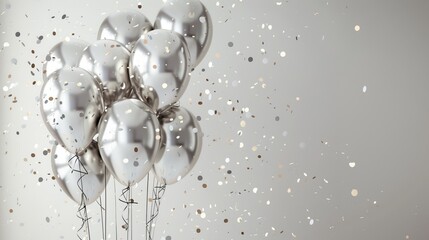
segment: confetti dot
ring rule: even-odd
[[[16,32],[15,35],[16,37],[20,37],[20,32]]]
[[[253,62],[253,57],[249,57],[248,60],[249,62]]]
[[[286,57],[286,53],[287,52],[283,51],[281,52],[280,53],[281,58],[282,57]]]
[[[358,195],[358,190],[357,189],[352,189],[351,194],[353,197],[359,196]]]
[[[246,125],[246,123],[243,119],[240,123],[240,126],[244,128]]]
[[[364,87],[363,85],[362,92],[365,93],[366,93],[367,89],[367,88],[366,84]]]
[[[356,164],[354,163],[356,162],[350,162],[349,165],[351,168],[354,168]]]
[[[354,28],[357,33],[360,29],[360,26],[359,25],[355,25],[355,27]]]
[[[228,42],[228,47],[233,47],[234,43],[233,45],[233,42]]]

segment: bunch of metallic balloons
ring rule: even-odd
[[[98,40],[91,44],[78,40],[63,41],[54,46],[46,57],[43,70],[44,84],[41,91],[41,114],[48,129],[57,142],[52,149],[52,167],[56,178],[63,191],[79,204],[84,193],[86,205],[93,202],[102,194],[107,180],[111,175],[122,184],[129,187],[139,182],[152,170],[159,181],[165,184],[173,184],[185,176],[195,164],[201,151],[203,133],[194,115],[177,103],[187,87],[192,71],[201,61],[206,54],[210,45],[212,36],[212,24],[210,16],[204,5],[199,0],[168,0],[158,14],[154,26],[140,11],[122,11],[111,14],[102,22],[98,34]],[[74,166],[75,162],[78,158],[78,167]]]

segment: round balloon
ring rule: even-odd
[[[159,124],[155,115],[147,105],[137,99],[126,99],[114,103],[103,116],[100,121],[98,142],[101,156],[107,167],[115,178],[124,185],[130,186],[142,180],[151,169],[156,158],[160,145],[161,136]]]
[[[213,34],[211,17],[205,6],[198,0],[168,0],[158,14],[154,25],[156,29],[165,29],[174,31],[184,36],[191,55],[192,68],[195,68],[202,60],[206,54],[210,46]]]
[[[97,125],[104,108],[100,84],[91,74],[80,68],[63,68],[53,73],[44,84],[41,91],[41,114],[47,127],[50,132],[60,145],[64,146],[69,152],[76,153],[80,153],[91,143],[93,138],[97,131]]]
[[[202,146],[202,138],[203,134],[197,120],[189,111],[182,107],[172,107],[160,116],[161,129],[165,135],[162,157],[154,165],[154,171],[159,180],[167,184],[172,184],[179,181],[188,174],[198,160]]]
[[[83,53],[79,65],[82,68],[93,74],[99,78],[103,86],[103,96],[107,108],[115,101],[125,97],[129,97],[132,88],[129,80],[128,69],[129,58],[130,52],[120,43],[113,40],[98,40],[86,48]]]
[[[77,155],[69,152],[59,145],[54,145],[52,152],[51,163],[55,178],[62,189],[69,197],[77,203],[80,204],[82,200],[88,205],[95,201],[103,192],[107,183],[110,178],[110,174],[104,164],[100,156],[96,142],[92,142],[81,154]]]
[[[145,15],[140,12],[133,10],[125,11],[118,12],[111,14],[105,18],[100,27],[98,34],[98,39],[106,39],[115,40],[121,43],[125,46],[130,50],[134,47],[134,43],[139,39],[141,35],[147,33],[153,29],[152,25]]]
[[[130,63],[130,71],[131,81],[137,94],[141,100],[145,102],[155,110],[162,110],[167,108],[176,102],[183,94],[188,84],[190,77],[189,73],[190,69],[190,63],[189,52],[186,45],[179,34],[166,30],[157,29],[142,36],[137,42],[131,54]]]
[[[57,44],[51,49],[46,57],[46,61],[44,62],[43,69],[43,78],[45,82],[51,74],[56,71],[62,68],[67,67],[77,67],[81,58],[84,49],[89,45],[85,42],[80,40],[70,40],[68,41],[64,41]]]

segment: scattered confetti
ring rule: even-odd
[[[354,29],[356,32],[360,31],[360,26],[359,25],[355,25]]]

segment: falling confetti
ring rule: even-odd
[[[359,25],[355,25],[354,29],[356,32],[360,31],[360,26]]]

